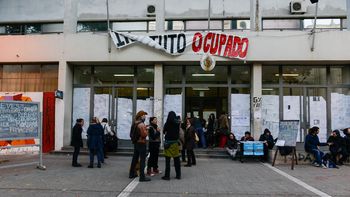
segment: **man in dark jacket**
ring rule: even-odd
[[[314,164],[316,167],[320,167],[327,168],[322,162],[322,158],[324,154],[321,150],[319,150],[318,146],[326,146],[329,144],[325,143],[320,143],[317,133],[319,132],[319,128],[317,127],[313,127],[309,129],[309,133],[306,135],[304,147],[306,152],[311,153],[313,154],[316,160],[315,160]]]
[[[330,144],[329,149],[331,153],[332,157],[332,161],[338,165],[343,165],[343,162],[346,161],[347,157],[346,145],[345,144],[345,139],[340,136],[340,134],[339,130],[335,130],[331,133],[333,134],[328,138],[327,143],[329,143]],[[339,155],[343,156],[339,159],[339,163],[337,160],[337,156]]]
[[[72,166],[75,167],[81,167],[82,165],[77,162],[78,156],[80,152],[80,148],[83,147],[83,143],[81,134],[82,134],[83,129],[82,128],[84,124],[84,120],[80,118],[76,120],[76,124],[74,125],[72,133],[71,146],[75,147],[74,148],[72,163]]]
[[[101,164],[103,161],[103,141],[104,133],[103,128],[100,123],[97,117],[93,117],[90,125],[88,128],[87,132],[88,138],[88,144],[90,159],[90,163],[88,167],[89,168],[93,168],[94,158],[95,153],[96,153],[98,162],[97,167],[100,168],[101,168]]]
[[[345,128],[347,129],[343,129],[343,132],[345,136],[344,135],[345,148],[347,155],[347,157],[350,155],[350,128]],[[344,161],[348,158],[345,159]]]
[[[264,146],[263,149],[264,152],[263,161],[268,161],[268,150],[273,148],[275,143],[274,142],[273,136],[271,134],[270,130],[266,128],[264,131],[264,133],[260,136],[259,141],[262,141]]]

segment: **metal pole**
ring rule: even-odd
[[[111,30],[110,27],[109,12],[109,0],[106,0],[107,16],[107,20],[108,36],[108,52],[111,53],[111,38],[110,34]]]
[[[39,125],[38,126],[39,132],[38,130],[40,136],[39,153],[39,163],[37,167],[37,168],[42,170],[46,170],[46,166],[43,165],[43,153],[42,155],[43,151],[42,148],[43,144],[43,140],[42,123],[42,114],[43,113],[39,112],[38,123]]]
[[[317,19],[318,5],[318,1],[316,4],[314,22],[312,32],[312,37],[313,35],[312,40],[311,52],[312,51],[314,51],[315,37],[316,23]]]
[[[208,31],[210,31],[210,22],[211,12],[210,14],[211,10],[211,0],[209,0],[208,11]]]

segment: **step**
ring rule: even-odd
[[[225,149],[195,149],[194,151],[197,158],[219,158],[221,159],[230,158]],[[127,148],[121,147],[115,152],[110,152],[109,151],[108,156],[129,156],[131,157],[133,153],[133,149],[131,148]],[[73,147],[63,147],[62,150],[58,151],[52,151],[51,154],[72,154],[73,152]],[[90,153],[89,152],[87,148],[83,148],[80,150],[80,154],[83,155],[87,155]],[[160,156],[163,156],[163,153],[164,152],[160,151]]]

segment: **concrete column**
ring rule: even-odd
[[[251,31],[261,31],[262,29],[261,11],[260,6],[260,0],[250,0],[250,27]]]
[[[163,125],[163,65],[161,64],[155,64],[154,69],[154,116],[157,117],[158,123],[158,125],[162,127]]]
[[[157,0],[156,3],[156,32],[159,33],[163,33],[165,30],[165,0]]]
[[[69,145],[71,136],[71,130],[72,124],[71,126],[72,104],[72,91],[73,73],[66,61],[61,61],[59,62],[58,85],[58,89],[63,91],[63,99],[56,99],[55,122],[55,150],[61,150],[63,146]]]
[[[349,32],[350,28],[350,0],[348,0],[346,1],[347,7],[347,29]]]
[[[262,116],[261,118],[262,112],[261,108],[262,100],[262,65],[260,64],[253,64],[252,68],[251,81],[251,129],[252,135],[256,141],[257,140],[258,140],[262,132]]]
[[[64,22],[63,29],[65,34],[75,34],[77,30],[77,18],[78,20],[77,14],[78,0],[65,0],[64,20]]]

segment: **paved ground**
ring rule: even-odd
[[[133,182],[136,186],[131,193],[123,193],[132,196],[155,196],[159,197],[164,196],[239,196],[319,196],[281,175],[261,163],[252,161],[243,163],[226,159],[198,159],[198,165],[190,168],[182,167],[182,180],[178,180],[174,179],[175,173],[172,167],[171,180],[167,181],[161,180],[160,176],[153,177],[151,182],[143,183]],[[106,164],[100,169],[97,168],[91,169],[86,168],[88,159],[87,155],[79,158],[84,167],[80,168],[75,168],[71,167],[71,156],[53,155],[44,155],[44,163],[48,169],[44,171],[36,169],[34,165],[11,168],[3,168],[4,166],[19,162],[19,158],[28,162],[37,161],[33,158],[28,156],[24,157],[17,156],[12,158],[7,156],[8,162],[0,163],[0,196],[26,196],[45,197],[49,196],[58,197],[71,197],[118,196],[129,184],[132,180],[128,179],[128,169],[131,157],[111,157],[106,160]],[[290,166],[278,165],[277,168],[326,193],[332,196],[350,196],[350,169],[348,165],[340,169],[322,169],[305,165],[297,166],[294,171],[290,170]],[[164,170],[164,160],[160,159],[160,168]]]

